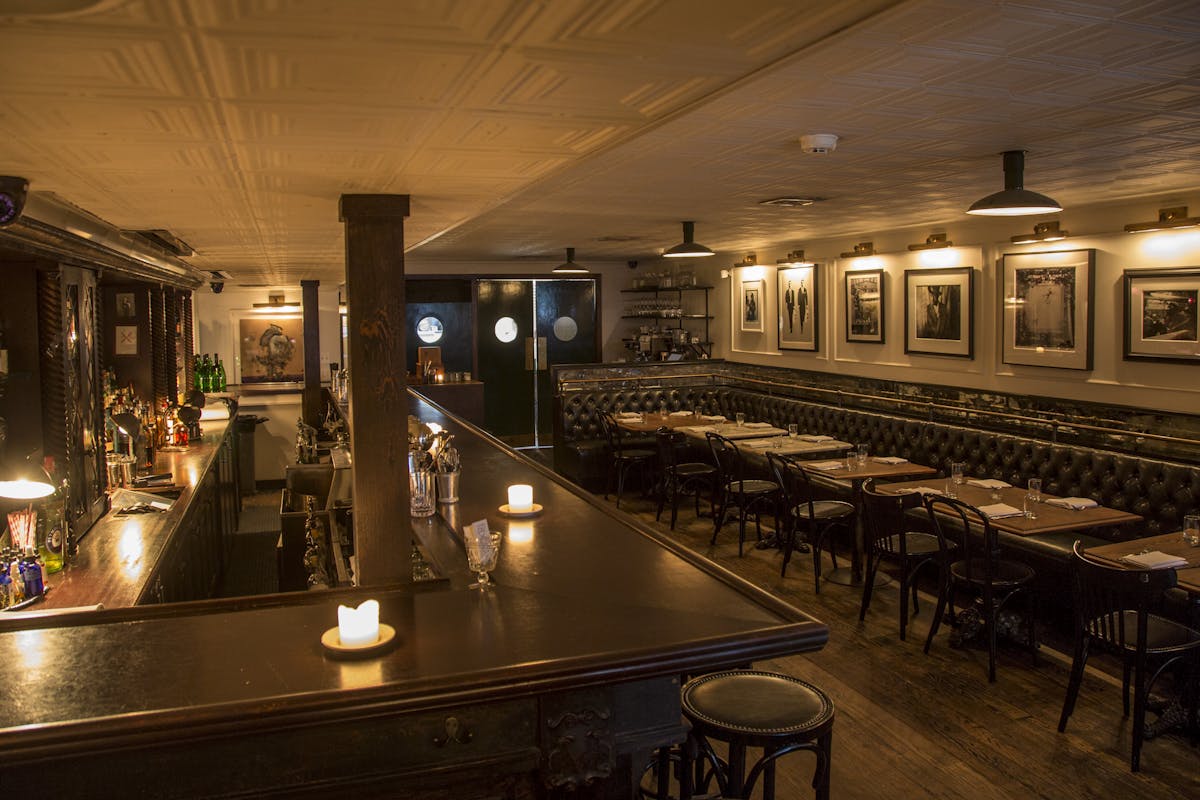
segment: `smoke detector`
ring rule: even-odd
[[[836,148],[839,136],[832,134],[808,134],[800,137],[799,142],[804,153],[823,155],[833,152]]]

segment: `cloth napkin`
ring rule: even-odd
[[[1021,510],[1003,503],[994,504],[978,507],[978,510],[989,518],[993,519],[1024,516],[1024,512]]]
[[[906,494],[919,493],[923,495],[940,495],[944,494],[941,490],[924,486],[917,487],[910,487],[893,490],[895,494]]]
[[[1048,505],[1075,510],[1082,510],[1096,507],[1100,504],[1090,498],[1074,497],[1067,497],[1065,498],[1050,498],[1043,501]]]
[[[1157,551],[1152,551],[1144,553],[1126,555],[1120,558],[1121,562],[1148,569],[1162,569],[1186,567],[1188,562],[1184,558]]]
[[[987,489],[997,489],[1010,488],[1011,484],[1001,480],[995,479],[968,479],[966,484]]]
[[[742,427],[756,429],[769,428],[771,427],[770,423],[764,422],[745,422]]]
[[[745,446],[756,449],[763,449],[770,448],[775,440],[771,439],[756,439],[745,443]]]
[[[701,420],[708,422],[720,423],[726,421],[726,417],[722,415],[702,415]]]
[[[889,464],[893,465],[897,464],[906,463],[907,459],[900,457],[873,457],[871,460],[878,463]]]
[[[620,419],[642,419],[642,414],[638,412],[621,412],[615,415]]]
[[[693,416],[693,412],[682,410],[672,412],[668,415],[672,417],[689,416]]]
[[[797,438],[803,441],[816,443],[830,441],[834,441],[834,437],[823,435],[799,435]]]
[[[843,461],[837,460],[828,460],[824,461],[814,461],[806,462],[804,466],[820,470],[832,470],[844,468],[845,465]]]

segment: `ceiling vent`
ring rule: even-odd
[[[794,208],[806,207],[825,200],[827,198],[819,197],[784,196],[766,200],[759,201],[760,205]]]
[[[836,148],[839,137],[834,134],[812,134],[799,137],[799,141],[802,151],[809,154],[822,155],[832,153]]]

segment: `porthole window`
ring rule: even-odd
[[[444,332],[444,327],[442,321],[438,318],[434,316],[425,316],[418,321],[416,328],[416,332],[419,339],[426,344],[434,344],[442,339]]]
[[[555,336],[559,341],[566,342],[572,341],[578,333],[578,326],[574,319],[570,317],[564,316],[557,318],[553,324],[553,331]]]
[[[502,317],[495,323],[494,330],[496,338],[502,343],[509,343],[515,340],[518,334],[517,322],[512,317]]]

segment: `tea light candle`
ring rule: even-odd
[[[532,490],[532,485],[518,484],[509,486],[507,490],[509,511],[516,513],[522,513],[531,511],[533,507]]]
[[[356,609],[342,605],[338,606],[338,627],[340,643],[343,647],[361,647],[375,644],[379,639],[379,602],[371,599],[360,604]]]

